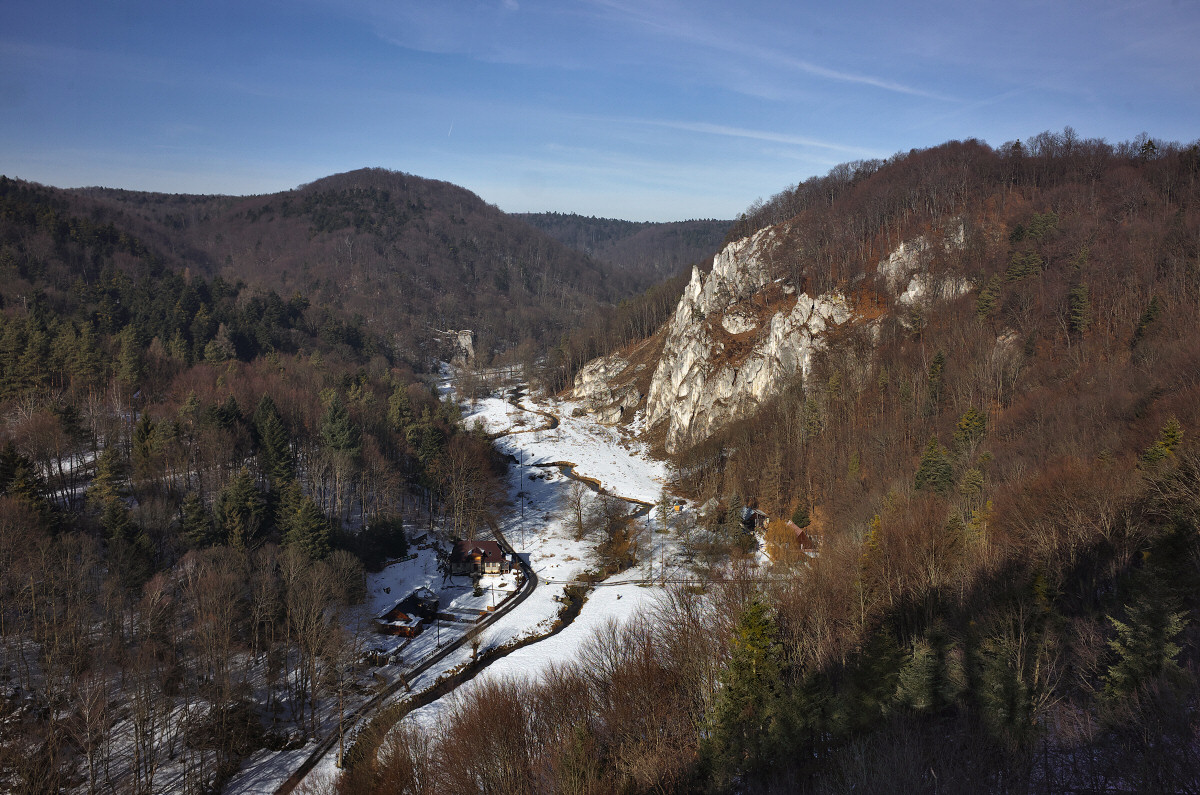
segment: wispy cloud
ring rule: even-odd
[[[767,52],[762,55],[799,71],[832,80],[874,87],[887,91],[947,102],[955,101],[954,98],[938,93],[916,88],[892,81],[874,77],[836,70],[773,52]]]
[[[818,148],[863,157],[882,157],[886,155],[877,151],[809,137],[702,122],[643,119],[625,120],[632,123],[720,136],[749,139],[795,146]]]
[[[737,38],[731,30],[715,31],[686,17],[684,9],[656,7],[647,3],[632,4],[619,0],[592,0],[594,5],[606,10],[610,16],[618,16],[654,34],[675,39],[751,60],[755,60],[829,80],[867,86],[891,92],[943,101],[956,101],[951,97],[883,78],[836,69],[794,57],[765,45],[761,40],[748,41]]]

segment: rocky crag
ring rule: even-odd
[[[665,424],[665,449],[673,454],[706,437],[717,428],[754,413],[760,404],[779,393],[788,382],[808,376],[815,354],[823,348],[826,332],[847,322],[877,322],[857,311],[849,296],[837,291],[811,296],[772,274],[770,265],[783,245],[794,245],[774,226],[730,244],[714,258],[712,271],[705,275],[696,268],[670,322],[657,334],[661,350],[656,363],[633,363],[630,352],[620,352],[589,362],[576,377],[574,397],[603,422],[627,421],[643,405],[647,428]],[[896,307],[954,298],[971,288],[962,278],[931,276],[926,268],[932,246],[922,237],[902,244],[876,267],[879,285]],[[654,370],[649,382],[635,376],[649,366]]]

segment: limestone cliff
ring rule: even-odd
[[[751,413],[760,402],[777,392],[787,380],[809,371],[813,353],[821,344],[820,333],[830,326],[845,322],[851,315],[846,299],[837,293],[811,297],[771,278],[767,263],[778,238],[770,228],[732,244],[715,257],[712,271],[705,276],[696,270],[667,328],[663,352],[650,383],[646,410],[648,426],[667,421],[666,448],[672,453],[708,434],[714,428]]]
[[[808,376],[815,354],[824,346],[826,331],[847,322],[878,322],[856,314],[849,298],[838,291],[809,296],[781,279],[773,279],[770,265],[782,247],[796,244],[774,226],[731,244],[716,256],[708,275],[696,269],[672,317],[656,337],[657,355],[648,384],[635,378],[629,352],[619,352],[590,362],[576,377],[574,397],[605,423],[626,420],[644,401],[647,428],[664,423],[666,450],[675,453],[730,422],[754,413],[759,404],[779,393],[790,380]],[[880,286],[896,306],[953,298],[971,288],[962,278],[929,275],[927,266],[931,245],[922,237],[902,244],[876,267]],[[648,367],[643,356],[638,372]]]

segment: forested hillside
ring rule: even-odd
[[[368,776],[342,786],[423,793],[461,786],[507,792],[1190,792],[1200,788],[1200,725],[1197,680],[1200,599],[1200,147],[1144,139],[1118,144],[1081,139],[1069,129],[994,148],[973,140],[842,167],[749,209],[730,237],[772,226],[781,241],[771,275],[811,293],[845,293],[857,319],[830,333],[812,371],[756,414],[683,452],[676,461],[677,488],[696,501],[725,506],[704,519],[713,538],[726,538],[732,562],[706,585],[682,587],[646,620],[598,636],[580,660],[538,683],[506,682],[471,692],[435,738],[400,733]],[[876,269],[899,244],[922,236],[931,242],[928,272],[970,288],[955,297],[893,302]],[[776,562],[765,570],[744,566],[741,505],[755,503],[772,518],[764,539]],[[799,549],[788,519],[818,543],[815,557]]]
[[[282,194],[251,197],[165,195],[103,189],[72,191],[69,198],[102,222],[113,221],[159,248],[165,255],[210,277],[238,280],[288,296],[297,291],[352,318],[356,316],[400,356],[417,364],[441,353],[430,330],[471,329],[477,333],[476,350],[486,364],[496,355],[516,359],[521,345],[526,359],[539,355],[594,309],[637,293],[654,282],[657,273],[649,266],[616,270],[564,246],[455,185],[382,169],[364,169],[325,178]]]
[[[439,399],[393,352],[393,343],[370,324],[294,291],[285,299],[270,289],[171,267],[178,257],[113,220],[100,220],[63,192],[0,178],[0,719],[0,789],[11,792],[214,791],[257,748],[303,744],[330,714],[329,702],[346,681],[317,672],[341,669],[353,647],[344,637],[343,609],[363,596],[363,569],[405,552],[404,518],[411,524],[447,511],[447,525],[470,534],[500,502],[502,467],[487,437],[464,429],[457,406]]]
[[[640,273],[649,272],[661,278],[677,273],[683,266],[711,259],[734,222],[707,219],[665,223],[635,222],[559,213],[528,213],[515,216],[568,246],[621,269]]]

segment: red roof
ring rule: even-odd
[[[817,545],[808,534],[805,529],[800,528],[790,520],[785,525],[794,533],[798,548],[802,550],[815,550]]]

